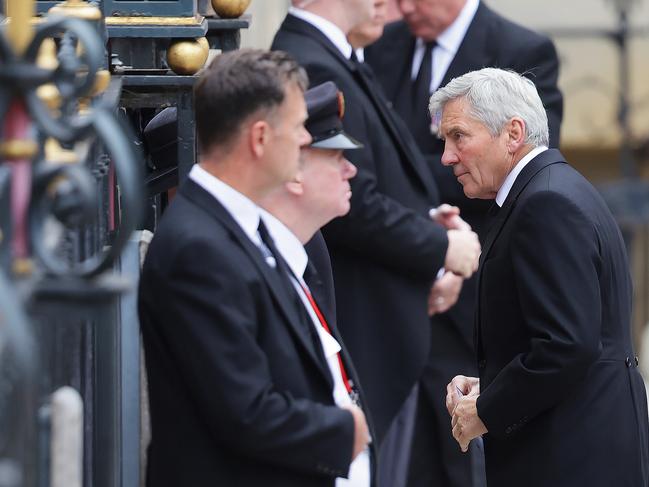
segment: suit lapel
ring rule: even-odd
[[[536,157],[526,165],[516,179],[502,207],[499,211],[490,229],[485,238],[480,259],[480,263],[477,275],[478,288],[474,328],[474,343],[476,351],[480,358],[482,355],[481,320],[481,306],[482,272],[485,262],[493,245],[500,234],[503,227],[514,207],[516,200],[524,189],[530,182],[541,170],[550,165],[558,163],[565,163],[565,159],[559,151],[555,149],[549,149]]]
[[[345,58],[337,47],[318,29],[309,23],[290,14],[288,14],[279,30],[286,30],[284,31],[292,32],[314,39],[332,56],[338,60],[342,67],[351,72],[356,70],[355,66],[349,60]]]
[[[413,147],[405,143],[402,135],[397,126],[398,122],[394,119],[394,115],[388,111],[387,101],[382,98],[381,91],[377,83],[366,74],[363,69],[358,69],[354,67],[354,74],[359,84],[362,88],[365,94],[369,97],[376,109],[379,115],[383,120],[395,142],[396,147],[401,153],[405,163],[410,165],[410,166],[432,200],[436,192],[429,187],[430,177],[426,169],[418,164],[419,160],[412,151]],[[371,74],[371,67],[366,66],[366,68]],[[408,130],[404,125],[403,130]],[[370,77],[373,78],[373,72]]]
[[[402,73],[401,77],[393,76],[383,76],[382,79],[386,87],[386,94],[390,100],[396,100],[400,95],[401,88],[405,82],[410,82],[410,76],[413,56],[416,42],[416,38],[411,34],[407,25],[402,19],[394,23],[390,33],[390,43],[382,47],[385,53],[377,52],[372,53],[374,60],[382,65],[382,73]],[[385,26],[388,29],[392,26]],[[389,61],[390,64],[385,64]]]
[[[331,375],[326,363],[321,359],[322,353],[318,353],[303,321],[290,297],[284,292],[285,288],[276,270],[271,268],[264,260],[260,251],[217,199],[189,178],[180,188],[180,194],[207,212],[229,231],[235,240],[244,250],[266,282],[270,292],[284,316],[298,342],[307,352],[322,373],[323,378],[330,387],[332,383]]]
[[[493,245],[511,212],[518,197],[523,190],[538,172],[549,165],[557,163],[565,162],[565,160],[559,151],[555,149],[549,149],[536,157],[526,165],[516,179],[502,207],[498,213],[494,222],[485,238],[480,259],[481,264],[486,260]]]

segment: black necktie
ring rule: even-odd
[[[425,44],[424,55],[416,78],[413,82],[411,95],[412,131],[418,143],[426,142],[433,139],[430,131],[431,121],[429,110],[430,87],[432,76],[432,52],[436,44],[435,40]]]
[[[417,107],[423,107],[423,110],[428,110],[428,102],[430,95],[430,88],[432,76],[432,51],[436,45],[436,41],[426,42],[423,58],[416,78],[413,83],[412,96],[412,103],[416,114],[418,110]]]
[[[286,290],[294,301],[297,294],[290,280],[291,271],[288,266],[275,246],[274,242],[261,218],[259,219],[258,232],[263,244],[270,252],[275,261],[275,269],[279,276]],[[264,255],[265,259],[269,256]],[[262,254],[264,253],[262,248]]]
[[[357,56],[355,51],[353,50],[349,60],[354,64],[361,75],[367,78],[372,79],[373,75],[369,66],[365,63],[360,61]]]
[[[290,276],[296,277],[294,275],[276,247],[273,240],[261,218],[260,219],[258,229],[259,234],[263,243],[272,254],[276,263],[275,269],[278,273],[288,295],[295,306],[300,320],[312,343],[316,354],[326,367],[326,359],[323,353],[321,344],[317,332],[312,323],[311,317],[307,313],[306,308],[292,282]]]

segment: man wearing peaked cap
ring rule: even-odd
[[[294,180],[287,183],[261,202],[263,220],[279,252],[292,271],[291,282],[300,297],[305,312],[310,318],[313,338],[331,375],[331,396],[335,404],[353,413],[356,427],[354,454],[346,479],[338,478],[335,486],[370,487],[373,474],[374,445],[366,446],[372,429],[353,365],[337,330],[335,314],[335,302],[329,254],[318,228],[349,211],[351,194],[349,180],[356,175],[356,168],[343,156],[343,150],[359,148],[363,146],[344,132],[341,119],[344,114],[344,99],[334,83],[327,82],[304,93],[309,117],[305,125],[312,138],[311,144],[301,149],[301,168]],[[308,254],[303,246],[307,242]]]
[[[327,149],[341,149],[341,150],[362,148],[363,145],[344,132],[342,120],[346,109],[344,95],[333,82],[329,81],[308,90],[305,94],[305,99],[309,117],[305,125],[313,140],[309,147]]]

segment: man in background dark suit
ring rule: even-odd
[[[452,168],[468,198],[496,199],[484,244],[478,278],[476,345],[480,379],[458,376],[448,385],[446,401],[452,418],[453,434],[464,452],[471,440],[483,433],[488,485],[503,487],[649,486],[649,429],[645,387],[633,355],[630,326],[633,293],[624,242],[616,222],[598,192],[586,179],[569,166],[559,151],[547,148],[549,138],[546,113],[533,83],[517,73],[487,67],[455,79],[432,96],[431,112],[440,115],[440,135],[446,140],[442,163]]]
[[[345,95],[347,112],[343,122],[347,133],[366,144],[364,148],[346,154],[359,170],[352,182],[351,212],[326,226],[322,231],[330,250],[336,289],[338,325],[358,371],[374,421],[378,443],[382,441],[391,423],[420,376],[429,352],[430,334],[427,311],[427,299],[432,285],[441,267],[466,277],[472,273],[474,253],[478,251],[473,233],[463,230],[448,230],[430,219],[427,212],[439,203],[435,185],[422,157],[402,121],[390,110],[371,77],[351,58],[352,48],[345,38],[353,26],[370,18],[374,0],[317,0],[302,2],[295,0],[273,43],[273,48],[287,50],[305,67],[313,84],[333,80]]]
[[[352,460],[365,451],[370,438],[363,411],[353,403],[341,408],[333,401],[331,372],[311,334],[312,327],[289,279],[289,272],[261,220],[258,201],[297,176],[300,148],[311,140],[303,125],[307,115],[303,95],[308,80],[304,72],[288,54],[245,50],[219,55],[195,86],[195,113],[202,156],[164,215],[149,248],[140,281],[139,308],[149,382],[152,434],[146,480],[149,487],[214,486],[334,487],[337,477],[346,477]]]
[[[382,38],[365,50],[366,61],[372,66],[387,96],[407,123],[433,172],[443,201],[459,207],[463,218],[480,234],[488,204],[484,201],[467,199],[451,170],[440,163],[444,143],[431,130],[432,123],[428,108],[428,97],[436,88],[467,72],[489,66],[511,69],[525,74],[536,84],[546,109],[550,127],[550,147],[558,147],[562,108],[562,97],[557,87],[558,61],[554,46],[548,38],[507,20],[477,0],[398,0],[403,19],[387,25]],[[420,389],[420,403],[413,447],[414,453],[410,485],[414,487],[436,485],[455,487],[481,485],[481,480],[471,480],[470,468],[471,460],[481,462],[481,451],[471,451],[472,459],[459,453],[449,434],[450,428],[441,394],[449,380],[459,369],[469,374],[476,374],[472,336],[476,284],[475,277],[465,282],[458,302],[447,314],[433,316],[431,353]],[[430,461],[431,452],[441,452],[441,462]]]

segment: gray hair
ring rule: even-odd
[[[439,89],[431,96],[429,108],[433,120],[439,120],[442,112],[448,102],[462,97],[468,102],[471,115],[485,126],[494,137],[501,133],[508,121],[515,117],[519,117],[524,121],[526,130],[525,143],[536,147],[549,144],[549,135],[547,114],[533,82],[516,72],[494,68],[484,68],[453,79],[445,86]]]

